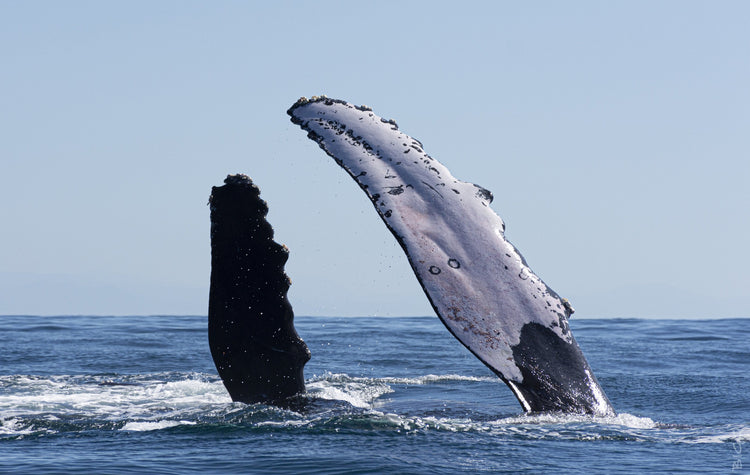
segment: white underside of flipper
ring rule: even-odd
[[[309,101],[301,100],[288,111],[293,120],[309,132],[311,137],[352,176],[368,195],[383,219],[405,250],[412,267],[437,313],[452,333],[479,358],[509,381],[523,382],[522,371],[515,365],[511,346],[518,345],[522,327],[528,323],[536,323],[553,330],[563,341],[571,342],[567,321],[571,307],[546,286],[526,264],[519,252],[504,238],[504,221],[490,208],[491,194],[479,186],[458,180],[444,166],[424,152],[420,142],[399,131],[394,122],[383,120],[366,107],[358,107],[341,101],[320,98]]]

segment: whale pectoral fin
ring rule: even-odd
[[[515,362],[521,370],[523,377],[523,383],[517,385],[518,391],[529,406],[529,411],[536,412],[558,411],[584,413],[607,414],[613,413],[609,404],[574,338],[569,342],[560,339],[552,330],[537,323],[528,323],[523,326],[519,343],[512,347]],[[544,353],[544,358],[537,357]]]
[[[283,270],[288,257],[288,248],[273,241],[273,230],[265,218],[268,211],[266,203],[259,197],[260,191],[246,175],[229,175],[224,186],[213,188],[209,202],[211,209],[211,275],[208,318],[209,345],[217,370],[233,400],[248,403],[259,402],[277,404],[290,397],[305,391],[303,367],[310,358],[309,350],[294,328],[292,307],[286,297],[290,282]]]
[[[458,180],[439,162],[424,152],[421,142],[399,131],[395,122],[380,118],[368,107],[358,107],[343,101],[323,97],[310,100],[302,98],[288,110],[291,120],[307,131],[309,136],[350,175],[368,196],[382,219],[404,250],[416,276],[440,319],[457,339],[507,383],[526,411],[560,411],[605,414],[614,412],[568,328],[567,319],[573,309],[533,273],[519,252],[504,237],[505,223],[491,210],[492,193],[484,188]]]

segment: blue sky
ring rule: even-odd
[[[750,3],[673,1],[583,2],[269,2],[224,1],[32,2],[0,1],[0,110],[0,314],[206,314],[210,265],[208,195],[228,173],[248,173],[261,188],[278,240],[292,249],[287,271],[294,282],[289,295],[297,315],[426,315],[432,312],[401,251],[357,185],[289,121],[285,111],[298,97],[322,94],[370,106],[381,116],[396,119],[402,131],[416,138],[458,178],[485,186],[495,194],[494,208],[507,224],[507,236],[520,250],[536,273],[586,317],[701,317],[748,316],[750,277],[750,190],[750,53]]]

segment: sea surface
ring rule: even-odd
[[[604,418],[563,415],[525,415],[507,387],[450,335],[436,317],[380,318],[297,317],[294,323],[313,354],[305,370],[308,406],[298,411],[232,402],[218,377],[208,349],[206,316],[110,316],[0,316],[0,473],[452,473],[461,472],[534,473],[750,473],[750,319],[692,320],[606,319],[571,319],[572,330],[618,415]]]

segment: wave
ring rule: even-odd
[[[162,420],[160,421],[132,422],[128,422],[119,430],[126,431],[146,431],[159,430],[174,427],[181,425],[194,425],[198,423],[191,421],[186,421]]]
[[[441,375],[430,374],[417,377],[387,377],[379,378],[355,377],[342,373],[325,373],[321,376],[315,377],[307,382],[307,392],[310,397],[331,400],[338,400],[346,402],[357,408],[372,408],[375,401],[383,395],[393,392],[391,385],[403,385],[408,386],[425,385],[449,382],[478,382],[483,381],[500,382],[499,378],[465,376],[453,374]]]
[[[680,440],[680,442],[691,444],[715,444],[736,443],[741,444],[745,442],[750,442],[750,426],[739,426],[733,429],[730,426],[729,431],[711,435],[693,435]]]
[[[238,430],[327,433],[340,431],[409,434],[440,432],[469,432],[486,434],[499,439],[580,440],[618,440],[698,444],[750,441],[750,425],[717,426],[707,429],[663,424],[649,418],[625,413],[604,417],[563,414],[491,414],[460,410],[449,407],[443,412],[430,411],[418,403],[389,404],[389,395],[403,391],[402,387],[440,385],[500,382],[497,378],[466,376],[455,374],[373,378],[352,376],[342,373],[328,373],[308,379],[304,407],[298,410],[282,409],[261,404],[248,405],[231,401],[220,379],[213,374],[165,372],[134,375],[0,375],[0,441],[23,438],[73,434],[89,431],[110,431],[145,432],[178,430],[195,432]]]

